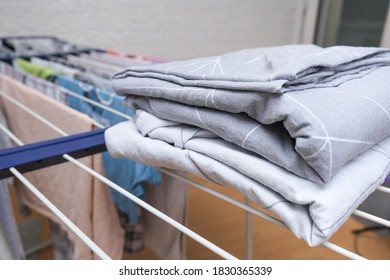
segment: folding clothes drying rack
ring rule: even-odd
[[[74,55],[78,55],[84,53],[88,53],[92,51],[102,51],[99,49],[89,48],[79,47],[81,48],[76,48],[65,53],[64,52],[38,53],[40,52],[32,54],[34,55],[29,55],[17,54],[19,55],[10,54],[0,55],[0,60],[6,62],[10,62],[15,58],[30,59],[28,58],[35,57],[44,58],[48,56],[48,55],[53,56],[57,56],[61,57],[65,54]],[[6,46],[7,46],[6,41],[12,39],[50,39],[58,43],[67,43],[67,42],[53,36],[37,35],[32,35],[30,36],[9,36],[1,37],[0,35],[0,41]]]
[[[103,134],[106,128],[96,122],[95,125],[101,129],[90,132],[70,136],[46,119],[3,92],[0,91],[1,98],[5,98],[61,135],[62,138],[25,145],[9,130],[4,126],[0,124],[0,129],[10,137],[19,147],[16,147],[0,150],[0,179],[14,176],[19,180],[93,251],[99,258],[107,260],[111,258],[71,221],[33,185],[24,177],[22,173],[39,169],[67,161],[72,163],[145,209],[149,211],[189,237],[198,242],[224,259],[237,259],[237,258],[180,223],[176,221],[127,191],[77,160],[82,157],[102,152],[106,150]],[[246,258],[251,259],[253,254],[252,223],[250,217],[254,215],[286,229],[286,225],[281,221],[261,211],[252,207],[250,201],[246,198],[246,203],[242,203],[197,182],[177,174],[173,170],[159,169],[161,171],[205,192],[240,208],[246,212]],[[330,242],[324,242],[323,246],[350,259],[364,259],[366,258]],[[68,91],[65,93],[118,115],[130,121],[131,117],[86,97]],[[390,228],[390,221],[380,218],[356,209],[352,214]],[[380,186],[375,190],[390,194],[390,188]],[[390,183],[389,175],[385,182]]]

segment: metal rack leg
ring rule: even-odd
[[[245,211],[246,232],[246,259],[248,260],[252,260],[253,258],[253,215],[249,211]],[[249,207],[253,206],[252,205],[252,201],[250,199],[246,197],[245,200],[245,204]]]

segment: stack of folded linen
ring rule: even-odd
[[[218,184],[230,186],[242,192],[246,196],[278,215],[295,235],[313,246],[323,243],[340,227],[365,198],[383,182],[390,169],[390,53],[387,49],[338,46],[327,48],[310,45],[291,45],[285,46],[244,50],[219,56],[129,68],[113,76],[113,87],[117,94],[125,96],[125,105],[136,111],[133,121],[121,123],[108,129],[105,136],[109,152],[115,157],[126,157],[153,166],[189,172]]]

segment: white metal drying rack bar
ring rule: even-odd
[[[46,206],[70,229],[86,244],[89,248],[103,260],[108,260],[112,259],[83,232],[65,215],[48,199],[30,182],[18,171],[13,167],[9,169],[15,176],[17,178]]]
[[[131,120],[132,118],[125,114],[106,105],[100,103],[76,93],[67,90],[62,92],[91,104],[101,108],[114,114],[124,118],[124,119]],[[245,211],[246,215],[246,221],[245,219],[246,227],[246,255],[247,259],[252,259],[253,255],[253,241],[252,230],[253,226],[250,212]],[[173,173],[165,169],[158,169],[161,171],[169,175],[174,174],[176,178],[183,181],[188,179]],[[246,197],[246,205],[250,205],[251,202]],[[100,124],[97,124],[98,127],[103,128],[105,127]],[[193,184],[189,183],[191,186],[195,186]],[[209,190],[209,189],[204,187],[204,189]]]
[[[252,207],[250,207],[251,202],[247,197],[244,204],[218,192],[204,186],[194,181],[177,174],[167,169],[159,168],[159,170],[188,184],[210,194],[223,200],[242,209],[246,212],[246,243],[247,259],[251,259],[253,255],[253,248],[252,227],[251,214],[255,215],[288,230],[288,227],[281,221]],[[128,120],[132,120],[132,117],[110,107],[68,90],[63,92],[64,93],[99,107],[112,113],[122,117]],[[364,259],[364,258],[339,246],[329,242],[326,242],[321,245],[327,248],[351,259]],[[386,220],[356,209],[352,214],[383,225],[390,227],[390,222]],[[376,190],[390,194],[390,188],[379,186]]]
[[[83,232],[70,220],[48,199],[15,168],[10,168],[10,171],[45,205],[71,230],[89,247],[92,251],[102,259],[108,260],[112,259]],[[0,129],[6,133],[13,141],[21,147],[25,144],[10,131],[4,126],[0,123]]]
[[[287,229],[286,225],[282,222],[258,210],[248,206],[239,202],[195,182],[165,169],[159,169],[163,172],[189,184],[224,200],[244,210],[249,214],[253,214],[280,226]],[[366,259],[361,256],[329,242],[324,242],[323,246],[344,256],[351,259]],[[100,107],[125,118],[130,120],[133,118],[107,106],[72,92],[66,90],[66,94],[68,94]],[[82,168],[99,179],[113,188],[117,189],[110,184],[112,184],[119,188],[121,191],[116,190],[123,194],[122,191],[125,191],[120,187],[94,171],[85,166],[86,168],[79,166],[83,164],[67,155],[64,155],[65,158]],[[386,226],[390,226],[390,222],[386,220],[358,210],[355,210],[354,214],[364,218],[381,224]],[[4,93],[0,91],[0,94],[10,100],[16,101],[14,103],[31,114],[45,123],[50,123],[50,127],[55,126],[37,114]],[[377,190],[390,193],[389,189],[384,187],[378,187]],[[127,195],[134,196],[129,193],[125,196],[134,201]],[[140,200],[141,203],[145,203],[145,206],[151,206]],[[60,133],[57,128],[52,128],[54,129]],[[247,238],[249,235],[247,229]],[[204,244],[200,242],[204,246],[209,247]],[[183,226],[185,230],[188,228]]]
[[[181,176],[170,171],[165,169],[161,169],[161,171],[166,173],[193,186],[228,202],[246,211],[248,221],[248,215],[253,214],[264,219],[282,227],[288,229],[286,225],[282,222],[260,211],[232,199],[218,192],[212,190],[189,179]],[[80,95],[76,93],[70,91],[66,91],[65,93],[80,99],[116,114],[125,118],[132,121],[131,117],[120,112],[107,106]],[[351,259],[366,259],[361,256],[347,250],[341,247],[336,245],[329,242],[326,242],[321,245],[344,256]],[[251,249],[252,245],[251,242],[247,242],[247,255],[249,255],[248,253]],[[247,237],[251,229],[248,228],[252,225],[247,223]],[[380,191],[388,191],[388,188],[381,187]],[[363,218],[370,220],[370,216],[366,216]],[[389,222],[383,219],[382,219],[384,223]],[[379,220],[381,218],[375,217]]]
[[[189,179],[163,168],[159,168],[159,170],[180,180],[184,181],[189,184],[194,186],[194,184],[198,188],[213,195],[225,200],[230,203],[235,204],[232,202],[238,202],[226,196],[225,197],[226,199],[222,198],[223,195],[199,184]],[[132,117],[125,114],[106,105],[102,104],[91,99],[70,91],[66,91],[65,93],[72,96],[99,107],[112,113],[122,117],[128,120],[132,120]],[[365,216],[366,219],[370,220],[389,227],[389,223],[388,221],[366,213],[368,215],[364,215],[362,211],[356,209],[353,214],[361,217]],[[390,194],[390,188],[380,186],[375,190]],[[246,205],[251,204],[247,200]],[[105,126],[101,125],[99,127],[103,128]],[[258,211],[264,215],[267,215],[259,211]],[[263,218],[267,220],[264,216]]]
[[[211,189],[204,186],[194,181],[177,174],[169,170],[163,168],[159,168],[159,170],[188,184],[203,191],[221,199],[244,210],[246,214],[245,216],[246,232],[246,255],[247,259],[253,259],[253,236],[252,234],[253,230],[252,216],[250,215],[255,215],[268,221],[284,228],[288,230],[287,226],[281,221],[272,217],[269,215],[257,210],[250,206],[252,202],[247,198],[245,198],[245,204],[239,202],[229,197]],[[131,117],[123,113],[108,106],[95,101],[91,99],[78,94],[67,90],[65,93],[79,99],[99,107],[112,113],[122,117],[128,120],[132,120]],[[366,259],[361,256],[347,250],[341,247],[336,245],[329,242],[325,242],[325,243],[321,245],[344,256],[351,259]],[[389,189],[383,188],[387,191]]]
[[[90,174],[139,205],[160,218],[188,236],[192,238],[223,258],[233,260],[237,258],[181,224],[145,202],[122,188],[105,177],[91,169],[79,161],[64,153],[63,157],[77,166]],[[62,221],[94,252],[102,259],[110,259],[110,257],[90,239],[41,193],[19,172],[14,167],[9,170],[42,202]],[[57,127],[49,121],[5,93],[0,91],[0,95],[31,115],[63,136],[67,136],[69,135]],[[0,127],[8,135],[12,135],[12,139],[16,140],[18,144],[24,145],[13,133],[3,126]]]

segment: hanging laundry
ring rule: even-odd
[[[59,165],[53,166],[25,174],[26,178],[34,184],[42,193],[99,246],[110,256],[115,259],[121,259],[124,243],[123,231],[120,226],[117,213],[106,185],[71,163],[64,163]],[[40,115],[47,119],[61,129],[71,134],[93,130],[92,120],[83,114],[79,113],[8,77],[0,75],[0,90],[24,104]],[[7,100],[3,98],[6,117],[11,131],[26,144],[60,137],[62,136]],[[90,259],[97,258],[90,249],[45,206],[22,185],[17,182],[20,195],[24,204],[46,216],[61,226],[63,230],[67,232],[69,238],[74,244],[74,259]],[[101,154],[79,159],[82,163],[98,172],[102,172]]]
[[[62,73],[60,74],[63,75],[73,78],[75,74],[79,72],[78,70],[68,67],[59,63],[54,62],[49,60],[43,59],[36,57],[32,57],[30,60],[33,64],[50,69],[54,72],[58,73]]]
[[[184,224],[186,223],[186,209],[187,187],[185,184],[173,178],[165,178],[159,187],[155,187],[160,183],[161,177],[160,173],[153,168],[127,159],[113,159],[107,152],[102,154],[104,167],[108,178],[132,193],[147,200],[153,206]],[[165,223],[146,211],[146,224],[145,241],[162,259],[185,259],[184,235],[180,232]],[[68,89],[119,111],[129,116],[133,116],[133,111],[123,106],[123,98],[90,85],[75,81],[69,78],[60,76],[57,80],[58,84]],[[123,118],[115,114],[74,97],[69,97],[69,105],[77,110],[85,113],[106,126],[111,126],[123,121]],[[118,206],[119,210],[128,214],[130,223],[135,223],[137,210],[137,206],[123,196],[116,192],[112,192],[113,199]],[[148,195],[144,197],[144,190],[142,185],[148,184]],[[137,246],[135,241],[129,240],[130,244],[125,247],[136,249],[131,244]],[[160,242],[163,235],[166,242]],[[134,228],[129,225],[124,228]],[[157,189],[155,191],[152,186]]]
[[[40,66],[23,59],[16,59],[14,60],[13,61],[13,66],[17,69],[23,72],[28,73],[34,76],[45,80],[52,81],[53,81],[58,73],[55,72],[48,68]]]
[[[103,163],[107,178],[124,188],[131,193],[141,198],[144,196],[143,183],[147,182],[157,186],[161,179],[161,175],[155,168],[149,167],[127,159],[114,159],[107,153],[102,153]],[[71,91],[108,106],[129,116],[133,116],[133,111],[123,106],[123,98],[90,85],[66,77],[60,76],[55,83]],[[123,117],[108,111],[77,98],[70,96],[68,101],[70,107],[88,115],[105,126],[108,127],[123,121]],[[130,201],[125,197],[117,192],[112,192],[113,199],[121,211],[128,213],[130,222],[135,223],[137,219],[136,208],[136,204]]]
[[[143,57],[130,56],[126,57],[102,52],[90,52],[86,54],[80,53],[80,57],[70,56],[49,56],[41,55],[46,59],[31,57],[29,63],[34,64],[33,70],[37,66],[53,72],[49,79],[53,81],[62,73],[79,81],[85,82],[108,92],[113,92],[110,79],[115,72],[124,67],[135,65],[149,65],[151,61]],[[119,215],[127,237],[124,245],[127,252],[137,252],[144,246],[143,229],[147,228],[145,235],[145,241],[161,259],[185,259],[184,234],[158,219],[147,211],[135,211],[143,215],[139,216],[141,223],[134,224],[129,221],[130,216],[118,209]],[[181,223],[186,224],[186,202],[187,188],[186,184],[176,179],[165,176],[161,186],[156,188],[154,183],[144,183],[147,190],[147,199],[151,201],[152,205]],[[52,97],[54,92],[62,97],[67,96],[65,88],[56,86],[56,90],[47,85],[52,85],[27,73],[23,73],[11,67],[12,71],[0,64],[0,70],[34,88],[38,89],[44,94]],[[73,254],[73,246],[67,235],[56,223],[51,223],[55,238],[60,241],[55,243],[57,257],[62,258]],[[167,242],[161,243],[159,237],[163,237]],[[30,70],[31,72],[40,75],[40,71]]]
[[[49,59],[54,62],[62,64],[65,66],[69,67],[84,73],[90,73],[104,79],[111,79],[111,78],[113,74],[112,70],[103,69],[89,65],[86,65],[82,63],[78,60],[69,60],[68,57],[50,57]]]
[[[111,93],[114,92],[112,85],[111,80],[103,78],[100,77],[87,71],[85,72],[78,72],[74,77],[74,79],[82,82],[88,84],[95,86],[97,88],[99,88]]]
[[[34,76],[20,71],[16,69],[10,65],[2,62],[0,62],[0,73],[10,77],[24,84],[29,87],[34,89],[55,100],[63,104],[67,104],[67,96],[66,89],[57,86],[57,85]]]
[[[136,207],[137,214],[137,222],[135,223],[130,221],[128,213],[121,211],[118,207],[117,209],[121,225],[124,230],[125,234],[125,238],[124,251],[127,253],[132,254],[137,253],[143,251],[145,247],[144,236],[144,224],[143,213],[140,207]]]
[[[21,239],[15,219],[13,208],[8,188],[12,180],[4,179],[0,181],[0,231],[4,234],[6,245],[9,249],[9,253],[6,259],[11,259],[18,260],[25,259],[25,256],[22,244]],[[8,136],[2,131],[0,131],[0,149],[11,147],[11,142]],[[7,127],[6,119],[3,114],[3,110],[2,104],[0,98],[0,124]]]
[[[64,104],[68,97],[68,90],[55,84],[22,72],[5,63],[0,63],[0,72],[15,79],[36,90]],[[128,212],[123,212],[118,209],[118,213],[120,218],[121,227],[125,230],[125,241],[124,248],[127,253],[136,253],[144,249],[144,243],[142,219],[138,221],[138,219],[130,221]],[[68,259],[73,255],[74,249],[74,245],[65,232],[58,224],[51,222],[50,225],[52,234],[54,255],[55,259]],[[127,181],[132,181],[132,177],[121,174]],[[128,202],[132,202],[122,198],[123,204],[126,208]],[[134,204],[134,212],[140,212],[139,207]],[[114,165],[110,167],[115,171],[116,165]],[[120,165],[121,161],[116,161]],[[110,170],[108,173],[113,174]],[[89,105],[90,104],[85,102],[85,104]],[[127,164],[127,159],[124,164]],[[141,169],[142,175],[144,173]],[[50,67],[52,65],[46,65]],[[129,165],[130,168],[133,165]]]
[[[79,65],[87,69],[94,69],[106,73],[111,76],[110,77],[116,73],[116,72],[120,71],[124,68],[119,66],[109,64],[91,59],[87,57],[82,57],[71,55],[70,55],[66,57],[69,62]]]
[[[33,36],[27,37],[21,36],[23,37],[11,37],[2,39],[4,45],[5,45],[11,50],[13,55],[23,55],[25,56],[52,53],[56,53],[77,51],[83,48],[82,47],[60,40],[54,37],[44,36]]]

